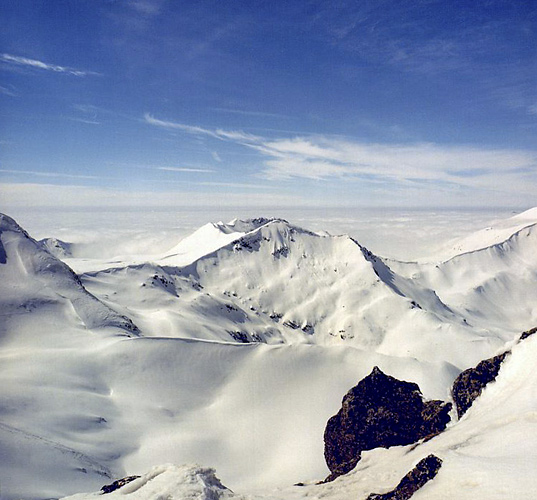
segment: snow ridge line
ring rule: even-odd
[[[445,264],[450,262],[460,257],[475,254],[486,250],[498,248],[505,244],[510,242],[520,235],[523,231],[537,227],[537,223],[532,223],[528,225],[521,228],[513,233],[509,237],[502,241],[488,246],[460,253],[444,261],[440,262],[440,264]]]

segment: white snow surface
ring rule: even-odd
[[[537,341],[534,336],[514,346],[495,383],[491,384],[460,422],[453,422],[447,432],[422,445],[367,451],[354,471],[325,486],[312,484],[329,474],[323,459],[323,432],[328,418],[338,411],[343,395],[376,366],[399,379],[417,382],[426,398],[449,400],[449,389],[457,373],[505,349],[523,331],[537,325],[535,210],[487,231],[489,246],[467,244],[461,254],[429,265],[381,259],[350,237],[308,231],[281,219],[259,219],[208,224],[163,253],[126,259],[81,259],[54,252],[60,244],[45,249],[7,216],[0,217],[0,481],[2,498],[95,498],[78,492],[94,491],[118,478],[135,474],[144,476],[111,495],[138,498],[366,498],[368,493],[388,491],[422,458],[433,452],[445,460],[441,472],[414,498],[529,498],[537,488],[532,472],[536,467],[537,380],[532,370]],[[215,467],[227,490],[207,467]],[[301,488],[290,486],[300,480],[310,484]],[[198,462],[204,467],[179,465]]]
[[[214,470],[197,466],[178,466],[170,464],[153,467],[149,472],[118,489],[107,494],[107,498],[111,500],[121,498],[132,500],[158,499],[177,500],[220,500],[231,499],[242,500],[240,496],[236,495],[224,486],[216,476]],[[101,491],[93,494],[78,494],[68,497],[71,500],[84,500],[101,497]]]
[[[537,224],[537,208],[532,208],[507,219],[500,220],[483,229],[458,240],[452,243],[451,247],[447,246],[447,251],[443,258],[453,257],[460,254],[467,253],[504,243],[517,233],[526,228],[529,228]]]
[[[451,423],[446,431],[433,439],[419,444],[363,452],[361,460],[353,471],[327,484],[307,484],[303,486],[291,486],[246,496],[255,500],[312,499],[346,500],[350,498],[365,500],[370,493],[386,493],[396,487],[402,477],[422,459],[432,453],[443,461],[439,474],[411,497],[418,500],[442,500],[456,498],[471,500],[479,499],[496,500],[532,498],[537,490],[537,477],[535,473],[537,465],[536,435],[537,417],[537,375],[534,369],[534,361],[537,354],[537,337],[533,336],[514,347],[512,354],[507,357],[496,380],[488,385],[461,420]],[[188,496],[191,483],[190,476],[183,484],[179,483],[184,476],[183,468],[160,467],[170,473],[170,477],[165,484],[138,496],[130,496],[127,490],[122,494],[129,498],[151,499],[156,491],[161,495],[170,494],[169,498],[214,498],[204,495],[203,486],[199,486],[199,497]],[[97,494],[70,496],[72,500],[88,500]],[[186,468],[191,476],[197,473],[197,468]],[[230,498],[246,498],[226,491]],[[140,485],[147,479],[141,478]]]

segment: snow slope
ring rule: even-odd
[[[382,493],[392,490],[403,476],[423,458],[432,453],[441,458],[443,463],[438,475],[414,495],[413,499],[443,500],[447,498],[501,500],[512,498],[532,498],[537,489],[537,478],[534,473],[537,466],[537,435],[535,428],[537,421],[537,376],[533,366],[537,352],[537,337],[533,336],[515,346],[503,365],[496,380],[490,383],[461,420],[452,422],[446,431],[433,439],[418,445],[402,446],[363,452],[362,459],[354,470],[330,483],[289,487],[257,493],[255,499],[314,499],[345,500],[352,498],[365,500],[371,492]],[[166,472],[168,476],[161,475],[162,483],[156,482],[145,490],[141,486],[133,495],[126,488],[121,494],[123,498],[150,499],[156,494],[168,494],[170,499],[190,498],[192,476],[199,473],[196,467],[168,467],[155,468],[159,473]],[[205,485],[197,482],[196,498],[214,498],[206,494]],[[140,484],[148,487],[153,471],[139,480]],[[75,500],[87,500],[96,494],[81,494],[71,498]],[[217,493],[230,494],[226,489]],[[243,498],[232,494],[231,498]],[[189,475],[184,479],[186,470]]]
[[[122,487],[122,488],[109,493],[107,498],[111,499],[127,497],[131,499],[166,498],[170,500],[218,500],[233,499],[240,500],[246,498],[239,495],[235,495],[232,491],[225,487],[215,475],[213,469],[202,468],[198,466],[177,466],[170,464],[154,467],[147,473]],[[70,500],[82,500],[90,498],[98,498],[102,495],[101,491],[90,495],[79,494],[69,497]]]
[[[147,336],[164,336],[229,341],[281,343],[347,344],[392,355],[408,354],[425,359],[442,359],[457,364],[470,364],[478,349],[465,359],[465,349],[451,357],[453,343],[483,343],[482,353],[499,344],[496,339],[468,326],[462,317],[454,313],[441,301],[433,290],[394,273],[384,262],[348,236],[333,236],[306,231],[280,219],[257,219],[253,221],[236,221],[231,225],[206,225],[167,255],[151,263],[110,268],[80,275],[88,289],[133,319]],[[223,245],[208,253],[217,243]],[[179,247],[191,250],[178,252]],[[211,244],[204,242],[209,236]]]
[[[537,207],[525,211],[512,217],[498,221],[492,225],[463,238],[458,240],[447,246],[447,255],[443,260],[448,260],[449,258],[500,244],[508,240],[513,235],[524,229],[537,224]]]
[[[506,281],[521,302],[531,281],[533,235],[517,237],[510,251],[485,249],[447,261],[435,267],[383,261],[349,237],[308,232],[277,218],[208,225],[167,253],[139,264],[91,262],[80,280],[68,267],[45,250],[8,217],[0,218],[0,333],[0,474],[3,498],[55,498],[83,491],[94,491],[122,476],[145,473],[159,463],[199,463],[216,469],[223,483],[237,492],[253,491],[264,498],[353,497],[391,487],[423,457],[432,451],[444,458],[446,467],[428,488],[439,483],[445,469],[455,476],[468,466],[478,475],[497,485],[525,453],[531,460],[519,466],[525,475],[534,455],[522,443],[523,433],[532,447],[532,417],[535,388],[531,374],[526,375],[536,342],[531,338],[515,348],[504,371],[513,370],[513,380],[504,383],[498,378],[503,405],[488,404],[480,414],[477,405],[445,434],[411,451],[409,447],[367,452],[357,471],[328,485],[287,488],[298,481],[312,482],[326,476],[322,437],[327,419],[338,411],[343,395],[376,365],[391,376],[417,382],[427,398],[448,399],[450,385],[460,371],[497,352],[515,332],[501,329],[519,310],[500,320],[492,315],[493,328],[489,328],[484,314],[480,322],[467,312],[457,300],[473,287],[472,279],[486,280],[487,272],[514,275]],[[175,484],[186,481],[184,491],[204,499],[233,494],[208,481],[214,492],[197,482],[211,475],[203,468],[160,466],[139,482],[139,498],[171,494]],[[492,304],[507,303],[508,295],[494,297],[492,287],[482,292]],[[511,440],[501,450],[493,444],[504,435]],[[518,483],[518,493],[534,486],[529,479]],[[480,457],[497,456],[498,468]],[[532,313],[526,310],[523,330]],[[433,498],[442,498],[444,485]]]
[[[0,285],[1,307],[4,317],[9,321],[11,315],[30,311],[44,307],[62,309],[62,313],[71,315],[74,322],[81,322],[88,328],[116,328],[122,330],[124,334],[136,334],[138,330],[130,320],[106,306],[94,296],[87,292],[77,276],[68,266],[45,250],[9,217],[0,214]]]
[[[535,284],[537,280],[537,209],[532,209],[489,228],[463,240],[457,248],[464,249],[464,252],[440,263],[424,265],[390,262],[393,268],[422,286],[434,289],[443,302],[453,311],[475,327],[482,328],[508,339],[518,332],[529,329],[537,323],[537,288]]]

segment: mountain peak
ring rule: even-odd
[[[90,329],[105,327],[118,328],[128,335],[139,335],[139,330],[129,318],[116,312],[87,291],[74,271],[66,264],[46,249],[44,245],[36,241],[9,216],[0,213],[0,264],[7,264],[0,269],[0,296],[9,296],[8,289],[10,283],[17,283],[18,296],[17,300],[24,303],[45,304],[58,304],[59,312],[68,303],[67,309],[75,311],[78,320]],[[16,308],[21,305],[14,302],[5,302],[0,305],[6,310]]]
[[[21,233],[28,236],[28,233],[12,218],[0,212],[0,232],[9,231]]]
[[[289,223],[285,219],[275,218],[258,217],[256,218],[240,219],[236,218],[227,223],[221,221],[212,224],[214,227],[227,234],[234,233],[247,233],[255,230],[270,223],[278,222]]]

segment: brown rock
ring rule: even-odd
[[[412,444],[423,438],[431,438],[444,430],[450,419],[448,414],[452,404],[439,401],[424,401],[420,390],[417,384],[399,380],[384,373],[376,366],[370,374],[361,381],[344,396],[341,410],[328,421],[324,436],[326,461],[331,473],[325,481],[330,481],[354,468],[360,459],[362,451],[381,447],[388,448],[392,446]]]

